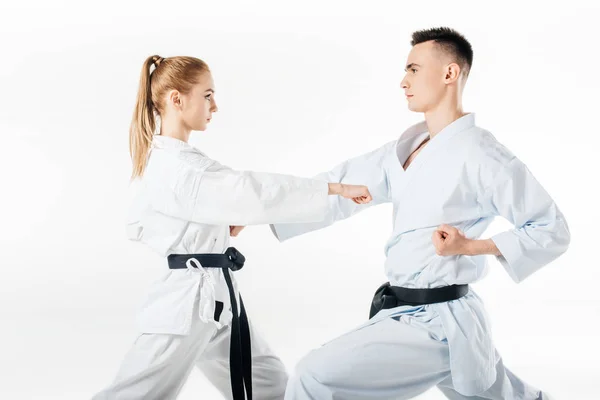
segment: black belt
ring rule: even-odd
[[[467,294],[469,290],[469,286],[465,284],[461,285],[454,285],[436,288],[425,289],[415,288],[407,288],[395,286],[391,286],[389,281],[378,288],[373,298],[370,310],[369,319],[382,309],[388,309],[406,305],[411,306],[417,306],[445,302],[458,299]]]
[[[250,331],[247,316],[241,296],[240,297],[240,312],[239,317],[236,298],[229,270],[236,271],[242,268],[246,258],[233,247],[229,247],[224,254],[172,254],[168,256],[169,269],[188,269],[187,261],[194,258],[205,268],[222,268],[229,293],[233,315],[231,327],[230,348],[230,376],[233,396],[233,400],[245,400],[244,387],[248,400],[252,400],[251,345]],[[215,315],[216,320],[220,312],[218,303]]]

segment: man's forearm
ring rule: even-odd
[[[484,240],[468,240],[465,245],[465,255],[473,256],[478,255],[484,255],[488,254],[498,256],[502,255],[492,239],[486,239]]]

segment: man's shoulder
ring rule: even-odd
[[[469,148],[469,154],[473,157],[472,161],[474,161],[491,166],[497,166],[504,165],[516,158],[513,152],[510,150],[502,143],[489,131],[480,127],[473,127],[466,136]]]

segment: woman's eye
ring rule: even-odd
[[[414,73],[418,72],[417,71],[417,70],[413,68],[413,69],[410,70]]]
[[[205,96],[206,101],[207,100],[210,100],[211,98],[211,94],[209,94]]]

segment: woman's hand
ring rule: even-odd
[[[230,226],[230,236],[233,237],[237,237],[240,232],[246,227],[244,226]]]
[[[353,200],[357,204],[364,204],[368,203],[372,201],[372,197],[369,191],[367,186],[361,185],[356,185],[336,183],[329,183],[329,195],[339,195],[345,198]]]

